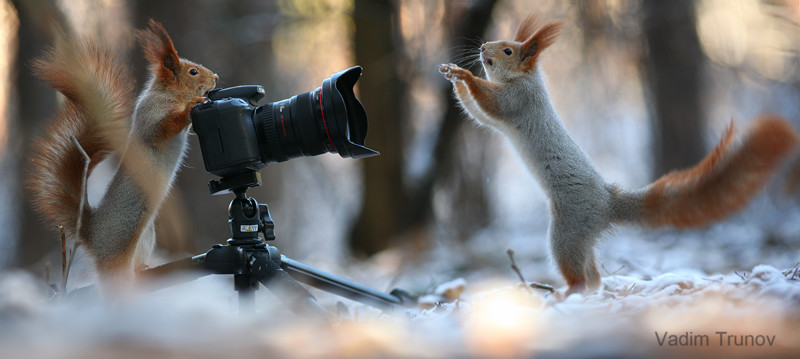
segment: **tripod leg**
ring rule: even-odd
[[[399,290],[394,291],[390,294],[383,293],[355,282],[327,273],[284,256],[281,256],[281,268],[287,272],[298,281],[346,298],[384,310],[391,309],[392,307],[417,302],[411,296],[403,291]]]
[[[139,273],[136,280],[142,284],[146,284],[150,291],[154,291],[194,280],[212,273],[204,269],[203,259],[205,255],[198,255],[200,256],[191,257],[164,264],[160,266],[147,269]],[[183,274],[180,276],[169,276],[178,273]],[[171,280],[165,281],[166,277]]]
[[[257,288],[257,283],[250,275],[238,274],[234,274],[234,289],[238,292],[239,308],[240,314],[250,314],[254,313],[255,303],[255,291]]]
[[[272,260],[263,252],[256,252],[251,256],[249,264],[252,275],[255,278],[283,300],[286,305],[293,311],[298,314],[314,316],[320,318],[327,319],[328,315],[327,311],[321,307],[311,293],[296,281],[276,263]]]

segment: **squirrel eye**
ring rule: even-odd
[[[193,68],[189,71],[190,75],[191,75],[195,76],[196,74],[197,76],[198,72],[196,69]]]
[[[512,49],[508,48],[504,49],[503,52],[507,55],[511,55],[512,53]]]

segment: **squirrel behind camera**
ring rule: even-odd
[[[185,155],[190,109],[205,100],[205,94],[215,86],[218,76],[204,67],[179,57],[168,34],[161,24],[150,20],[148,29],[136,33],[149,65],[149,79],[141,93],[136,97],[131,71],[111,49],[94,39],[75,40],[67,37],[33,64],[36,74],[65,96],[63,106],[34,145],[35,152],[29,186],[33,192],[33,205],[54,225],[63,226],[67,234],[81,243],[94,261],[104,292],[108,293],[117,285],[128,285],[137,271],[142,270],[155,244],[154,220]],[[91,208],[81,195],[84,184],[84,158],[81,149],[89,158],[89,173],[102,160],[113,154],[120,164],[97,208]]]
[[[570,136],[550,100],[539,65],[539,57],[558,37],[562,24],[554,21],[539,27],[532,15],[521,23],[513,41],[497,41],[485,43],[480,47],[480,57],[487,79],[477,78],[470,72],[453,64],[439,65],[439,71],[453,83],[456,96],[467,113],[478,122],[495,129],[508,137],[546,193],[550,201],[551,217],[549,232],[550,244],[556,262],[568,285],[567,294],[599,289],[601,283],[593,248],[598,237],[613,224],[630,223],[652,227],[669,226],[680,228],[698,227],[723,218],[745,206],[751,197],[765,185],[771,174],[798,144],[798,137],[790,123],[777,116],[763,116],[754,121],[749,131],[737,138],[731,125],[716,148],[695,167],[665,175],[650,185],[640,190],[628,190],[606,182],[596,170],[589,158]]]

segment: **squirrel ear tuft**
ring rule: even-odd
[[[538,26],[537,18],[535,14],[531,13],[521,22],[518,28],[514,38],[514,42],[523,42],[531,37]]]
[[[524,67],[528,70],[532,70],[536,63],[539,55],[547,48],[554,43],[560,32],[563,26],[563,22],[550,22],[544,26],[526,40],[521,47],[524,58]]]
[[[149,28],[145,30],[137,30],[136,35],[144,51],[146,57],[152,68],[152,71],[162,80],[166,82],[173,82],[177,77],[180,64],[180,60],[176,50],[170,37],[162,25],[151,18],[148,23]]]

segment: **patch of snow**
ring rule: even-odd
[[[463,290],[458,299],[448,303],[431,300],[425,309],[409,308],[383,313],[349,301],[325,306],[333,313],[345,307],[348,314],[334,315],[330,327],[306,320],[287,311],[278,299],[264,289],[257,291],[257,310],[248,316],[238,313],[236,296],[229,276],[209,276],[110,305],[96,300],[48,300],[47,290],[32,276],[24,272],[0,273],[0,347],[6,357],[47,358],[72,358],[101,357],[115,352],[115,357],[155,356],[168,357],[216,357],[220,355],[298,357],[504,357],[511,356],[594,357],[656,355],[690,355],[784,356],[800,352],[800,281],[796,272],[761,264],[748,272],[709,274],[693,269],[677,270],[648,279],[638,276],[614,275],[603,278],[604,287],[600,292],[571,296],[562,301],[543,290],[525,288],[510,280],[479,280],[457,279],[439,284],[429,295],[454,289]]]

